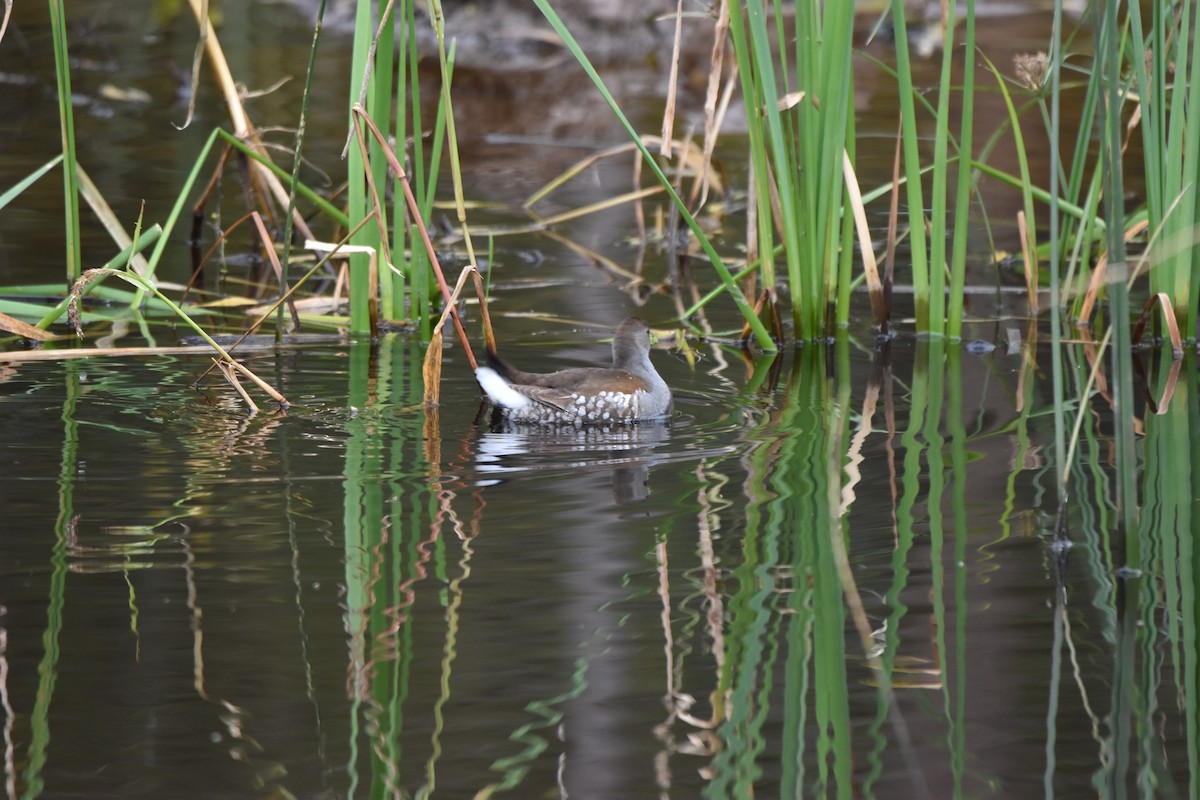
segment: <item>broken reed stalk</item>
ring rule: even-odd
[[[1108,253],[1103,253],[1099,257],[1090,277],[1089,284],[1079,308],[1077,324],[1089,324],[1093,311],[1099,300],[1100,294],[1107,282]],[[1128,227],[1122,237],[1127,244],[1146,231],[1149,225],[1149,220],[1142,220]],[[1142,272],[1140,268],[1131,272],[1130,283]]]
[[[454,288],[432,333],[430,343],[426,351],[422,371],[424,382],[424,401],[427,407],[436,407],[440,400],[440,385],[443,344],[442,330],[449,316],[453,313],[457,318],[457,313],[453,311],[468,277],[473,279],[482,316],[486,346],[489,351],[495,351],[496,345],[488,311],[486,292],[478,270],[470,265],[466,265],[462,270]]]
[[[853,215],[854,225],[858,236],[865,279],[868,287],[870,301],[874,316],[878,320],[886,313],[883,292],[883,285],[879,275],[878,265],[873,248],[872,240],[865,212],[865,207],[853,162],[848,152],[843,149],[843,171],[849,205]],[[850,288],[849,281],[841,281],[839,285],[839,292],[849,292]],[[848,303],[848,297],[840,302]]]
[[[1159,292],[1147,299],[1133,329],[1132,342],[1136,346],[1142,338],[1152,313],[1156,306],[1159,308],[1164,325],[1167,331],[1167,338],[1171,345],[1173,360],[1177,361],[1183,357],[1184,353],[1181,335],[1170,297],[1164,292]]]
[[[9,333],[34,341],[50,341],[58,337],[45,330],[26,323],[7,314],[0,313],[0,330]]]
[[[1024,273],[1026,288],[1028,310],[1031,315],[1037,315],[1039,310],[1038,297],[1039,282],[1036,243],[1033,232],[1030,228],[1024,210],[1017,210],[1017,223],[1024,264]]]
[[[1145,368],[1140,355],[1135,355],[1133,361],[1134,370],[1138,375],[1149,409],[1157,415],[1165,415],[1178,383],[1184,352],[1179,327],[1171,298],[1164,292],[1159,292],[1147,299],[1133,329],[1132,340],[1135,347],[1139,344],[1154,310],[1158,307],[1172,350],[1172,359],[1166,378],[1162,382],[1162,390],[1157,398],[1150,396],[1151,381],[1147,377]]]
[[[730,76],[722,91],[721,84],[730,18],[728,0],[720,0],[713,34],[714,38],[710,61],[711,65],[704,104],[704,147],[702,159],[703,167],[699,182],[701,190],[697,205],[702,206],[706,204],[709,186],[710,167],[717,140],[734,88],[737,84],[736,77],[737,63],[733,62]],[[718,111],[718,96],[721,102]]]
[[[288,402],[284,396],[237,361],[223,348],[179,306],[163,294],[152,281],[130,271],[105,268],[87,270],[74,284],[69,294],[68,309],[68,317],[78,336],[82,339],[83,333],[80,318],[79,304],[83,293],[92,282],[100,278],[109,276],[116,277],[152,294],[190,327],[211,347],[221,356],[221,360],[233,366],[249,378],[282,407],[287,408]]]
[[[667,87],[667,95],[662,125],[662,137],[659,154],[669,159],[672,154],[672,140],[676,110],[676,101],[681,45],[682,36],[683,0],[677,0],[677,6],[675,14],[674,37]]]
[[[119,358],[145,356],[184,355],[203,355],[211,352],[211,348],[207,344],[201,345],[162,346],[152,347],[145,346],[107,347],[84,347],[5,351],[0,359],[6,363],[62,361],[86,358],[99,358],[108,357]],[[266,349],[256,345],[257,350]]]
[[[237,376],[237,372],[233,368],[228,362],[220,361],[214,359],[214,363],[227,381],[241,397],[252,413],[256,413],[260,410],[249,394],[242,385]]]

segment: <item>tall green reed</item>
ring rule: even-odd
[[[434,123],[432,141],[427,144],[422,109],[416,45],[417,3],[407,0],[381,7],[386,16],[376,20],[376,5],[369,0],[361,0],[356,7],[349,108],[361,102],[373,124],[397,143],[395,148],[405,154],[411,141],[411,167],[409,180],[423,219],[430,217],[442,153],[443,140],[450,112],[448,100],[454,54],[441,47],[439,61],[444,86]],[[368,255],[351,256],[351,332],[356,335],[373,334],[377,329],[376,312],[385,319],[420,322],[427,329],[430,321],[429,301],[436,294],[437,284],[430,278],[430,263],[419,242],[416,225],[404,203],[399,177],[395,179],[392,208],[379,210],[389,218],[390,232],[384,224],[364,226],[351,243],[368,247],[379,254],[377,272],[372,275]],[[368,140],[366,158],[351,140],[348,151],[348,218],[353,226],[377,210],[369,186],[383,187],[388,174],[387,162],[379,142]]]
[[[66,280],[68,285],[73,284],[82,274],[82,255],[81,251],[79,193],[69,55],[66,29],[65,6],[62,0],[50,0],[50,10],[62,144],[64,198],[66,238]]]
[[[1144,27],[1142,3],[1129,4],[1128,64],[1132,73],[1143,146],[1143,169],[1151,246],[1146,260],[1153,268],[1150,273],[1150,290],[1166,292],[1172,301],[1181,326],[1193,338],[1197,332],[1197,312],[1200,296],[1191,283],[1200,276],[1200,256],[1195,245],[1197,226],[1200,222],[1200,186],[1196,186],[1200,168],[1200,35],[1200,2],[1173,3],[1155,2],[1150,4],[1151,25],[1148,31]]]
[[[1116,4],[1107,3],[1095,11],[1100,33],[1097,49],[1097,67],[1093,74],[1102,82],[1104,102],[1101,117],[1102,124],[1100,133],[1108,259],[1110,320],[1112,337],[1116,345],[1112,349],[1115,439],[1117,463],[1122,466],[1118,473],[1118,504],[1123,529],[1131,533],[1136,530],[1137,502],[1133,421],[1133,382],[1130,343],[1131,326],[1125,242],[1122,234],[1125,221],[1122,135],[1123,121],[1121,116],[1122,100],[1127,88],[1121,76],[1121,31]],[[1127,539],[1127,563],[1137,569],[1139,559],[1137,536],[1130,535]]]
[[[814,339],[825,331],[827,317],[834,303],[842,259],[849,258],[853,248],[841,223],[845,195],[843,166],[845,153],[854,146],[853,42],[853,5],[848,3],[798,4],[791,31],[781,5],[751,0],[746,5],[730,9],[730,34],[741,80],[756,195],[758,252],[768,254],[774,251],[774,223],[778,219],[797,338]],[[762,276],[767,292],[774,294],[774,272],[768,266]],[[846,323],[849,309],[844,306],[836,310],[837,322]],[[775,197],[778,201],[778,217],[773,213]]]
[[[946,40],[942,49],[941,75],[934,114],[933,157],[926,235],[926,205],[919,148],[922,137],[904,6],[903,0],[892,0],[891,7],[895,27],[896,65],[900,95],[903,168],[907,201],[916,326],[919,332],[956,337],[961,336],[967,237],[967,217],[971,188],[969,162],[973,141],[975,36],[975,3],[967,0],[964,22],[964,57],[961,112],[958,139],[959,171],[951,203],[949,169],[951,161],[950,100],[953,91],[952,66],[956,50],[954,43],[957,14],[956,3],[945,5],[944,27]],[[950,270],[950,291],[947,295],[946,271]],[[947,219],[953,213],[955,218],[952,227]],[[951,241],[949,259],[945,245]]]
[[[348,123],[352,129],[352,107],[363,94],[368,115],[385,126],[391,107],[390,100],[383,109],[379,107],[380,97],[372,89],[379,81],[380,66],[390,73],[390,61],[384,65],[376,58],[372,58],[375,33],[372,4],[363,0],[356,6],[348,99]],[[352,255],[349,262],[350,300],[350,330],[352,335],[370,335],[376,330],[370,313],[374,300],[371,294],[372,278],[369,258],[365,252]],[[347,160],[347,202],[349,219],[352,224],[364,219],[371,210],[364,171],[370,168],[359,149],[350,142]],[[372,248],[377,254],[382,244],[377,228],[369,225],[363,227],[350,242],[354,246]],[[376,177],[382,180],[383,160],[376,147]]]

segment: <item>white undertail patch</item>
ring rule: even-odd
[[[477,381],[492,402],[504,408],[515,409],[525,408],[533,403],[531,399],[514,390],[493,368],[481,366],[476,369]]]

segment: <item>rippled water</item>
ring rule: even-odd
[[[750,377],[736,360],[720,368],[707,347],[696,369],[667,351],[653,355],[679,396],[672,423],[601,431],[514,429],[490,421],[461,362],[448,362],[443,407],[428,417],[412,405],[420,347],[394,336],[377,347],[334,345],[253,357],[250,364],[294,399],[287,413],[247,416],[227,387],[188,388],[205,362],[177,356],[10,365],[0,386],[0,423],[11,465],[2,489],[6,534],[0,538],[5,772],[13,796],[185,797],[419,795],[474,796],[511,787],[510,795],[606,798],[841,794],[856,784],[869,796],[1007,797],[1052,783],[1056,797],[1087,793],[1104,768],[1089,716],[1107,713],[1115,653],[1103,644],[1115,624],[1088,554],[1075,555],[1062,589],[1077,599],[1061,651],[1044,463],[1012,402],[1021,355],[966,356],[941,392],[926,346],[897,344],[891,367],[906,378],[870,382],[872,354],[810,348],[784,357],[777,384],[746,393]],[[1158,780],[1187,786],[1186,740],[1167,704]],[[845,503],[848,584],[828,534]],[[1074,662],[1054,694],[1047,682],[1062,651]],[[851,606],[860,604],[873,646],[864,647]],[[936,429],[921,428],[932,401],[945,404]],[[875,660],[891,662],[891,690],[883,691]],[[606,347],[580,340],[577,351],[604,354]],[[835,363],[848,377],[826,379]]]
[[[232,390],[212,378],[191,389],[207,358],[173,355],[44,362],[0,360],[0,713],[5,797],[554,797],[597,798],[1199,796],[1192,490],[1195,365],[1189,361],[1165,416],[1139,413],[1143,573],[1126,569],[1127,535],[1116,523],[1110,409],[1103,387],[1087,388],[1090,346],[1074,343],[1065,357],[1070,394],[1085,411],[1066,522],[1072,549],[1057,549],[1049,354],[1004,296],[971,295],[972,338],[1001,346],[973,348],[899,340],[880,350],[868,332],[750,362],[733,349],[693,339],[698,361],[663,347],[652,356],[677,397],[670,424],[596,430],[521,428],[492,420],[456,344],[447,351],[440,408],[421,406],[422,341],[391,334],[375,345],[337,341],[252,354],[247,363],[288,397],[290,409],[249,415]],[[70,6],[83,160],[122,218],[160,218],[222,108],[202,90],[196,128],[177,134],[167,124],[185,116],[171,66],[189,64],[194,33],[183,15],[148,22],[134,6],[80,1]],[[631,243],[631,214],[623,207],[557,227],[556,232],[644,274],[608,270],[555,238],[496,239],[490,303],[507,357],[530,370],[577,366],[608,357],[603,338],[629,312],[666,325],[678,306],[665,290],[666,256]],[[463,139],[472,197],[519,202],[577,158],[620,137],[571,87],[550,98],[538,80],[462,69]],[[0,138],[4,187],[50,157],[56,120],[42,6],[15,4],[27,49],[0,46]],[[224,3],[227,44],[238,78],[259,89],[304,66],[311,30],[273,2]],[[6,282],[60,279],[61,189],[43,181],[0,216],[0,268]],[[892,148],[868,145],[895,130],[894,88],[867,70],[859,86],[862,175],[890,176]],[[1040,44],[1044,16],[990,17],[980,30],[996,60]],[[561,211],[628,190],[628,164],[606,164],[549,201]],[[313,112],[310,156],[335,174],[345,126],[340,101]],[[330,34],[316,92],[327,99],[345,92],[346,41]],[[295,84],[253,102],[263,124],[294,125]],[[190,266],[179,236],[163,265],[166,277],[184,279]],[[148,91],[151,104],[105,99],[104,83]],[[987,199],[1001,238],[1012,197]],[[95,259],[110,248],[90,225],[84,248]],[[715,324],[736,327],[728,308],[713,308]],[[981,129],[1004,114],[981,107]],[[244,277],[235,258],[220,280]]]

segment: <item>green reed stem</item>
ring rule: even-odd
[[[65,8],[62,0],[49,0],[49,6],[55,63],[62,146],[66,242],[66,278],[68,287],[78,279],[82,270],[79,194],[77,178],[77,161],[69,57],[65,18]]]
[[[1123,233],[1124,209],[1121,141],[1123,122],[1121,112],[1124,89],[1121,79],[1120,36],[1117,3],[1106,3],[1099,9],[1098,72],[1104,85],[1103,124],[1101,131],[1101,156],[1105,178],[1104,202],[1107,225],[1109,300],[1111,314],[1114,409],[1118,504],[1126,547],[1126,566],[1137,569],[1141,562],[1137,534],[1137,453],[1135,449],[1132,366],[1130,349],[1131,325],[1127,281],[1128,268]]]
[[[60,154],[54,157],[8,189],[0,194],[0,211],[9,204],[40,178],[63,161],[64,156]]]
[[[1049,75],[1051,90],[1050,129],[1049,231],[1050,243],[1050,307],[1052,386],[1053,393],[1056,490],[1060,506],[1066,502],[1066,471],[1063,467],[1066,450],[1066,403],[1062,340],[1062,301],[1060,276],[1062,272],[1062,243],[1060,239],[1060,208],[1059,187],[1061,167],[1060,148],[1061,118],[1063,17],[1062,2],[1055,2],[1049,63]],[[1061,636],[1060,603],[1056,602],[1055,625],[1056,640]],[[1058,647],[1054,651],[1054,662],[1057,669],[1061,659]],[[1055,690],[1053,697],[1058,698]]]
[[[945,41],[943,45],[941,69],[934,124],[933,147],[933,172],[931,181],[929,223],[928,307],[927,332],[934,334],[945,333],[946,301],[945,297],[947,216],[948,156],[950,104],[954,50],[953,44],[956,3],[943,4],[944,14]],[[970,63],[974,58],[969,51],[966,60]]]
[[[891,12],[895,29],[896,69],[900,84],[899,96],[901,113],[903,172],[907,177],[907,193],[912,265],[912,278],[917,329],[929,332],[931,323],[930,300],[930,260],[925,228],[924,195],[919,175],[921,171],[918,148],[919,144],[910,53],[903,0],[891,0]]]
[[[967,246],[969,234],[972,170],[968,167],[974,147],[975,55],[976,49],[975,0],[968,0],[964,27],[962,103],[958,149],[960,155],[955,200],[948,310],[947,335],[953,340],[961,339],[964,310],[964,294]]]
[[[370,68],[370,48],[374,36],[373,15],[373,3],[369,0],[359,0],[356,7],[347,110],[348,129],[353,131],[353,105],[358,102],[363,83]],[[364,251],[351,256],[349,260],[350,334],[354,336],[372,335],[369,258]],[[350,146],[347,159],[347,202],[349,219],[353,224],[365,218],[369,211],[369,200],[365,170],[370,168],[358,147]],[[378,234],[374,226],[364,226],[351,242],[352,245],[373,248],[377,253],[379,248]],[[368,85],[365,108],[372,119],[381,116],[381,110],[375,107],[375,96]],[[377,152],[376,144],[370,143],[368,153]]]
[[[1176,313],[1189,338],[1196,336],[1197,312],[1200,295],[1191,284],[1200,278],[1200,261],[1194,247],[1183,244],[1193,240],[1200,207],[1200,189],[1197,185],[1197,171],[1200,167],[1200,124],[1196,113],[1200,99],[1197,70],[1200,59],[1200,42],[1194,34],[1200,25],[1200,3],[1183,2],[1174,14],[1161,3],[1152,3],[1152,23],[1148,38],[1143,31],[1140,7],[1130,6],[1129,60],[1135,76],[1143,133],[1143,155],[1149,224],[1155,244],[1151,245],[1150,263],[1155,267],[1151,274],[1151,289],[1169,294]]]

